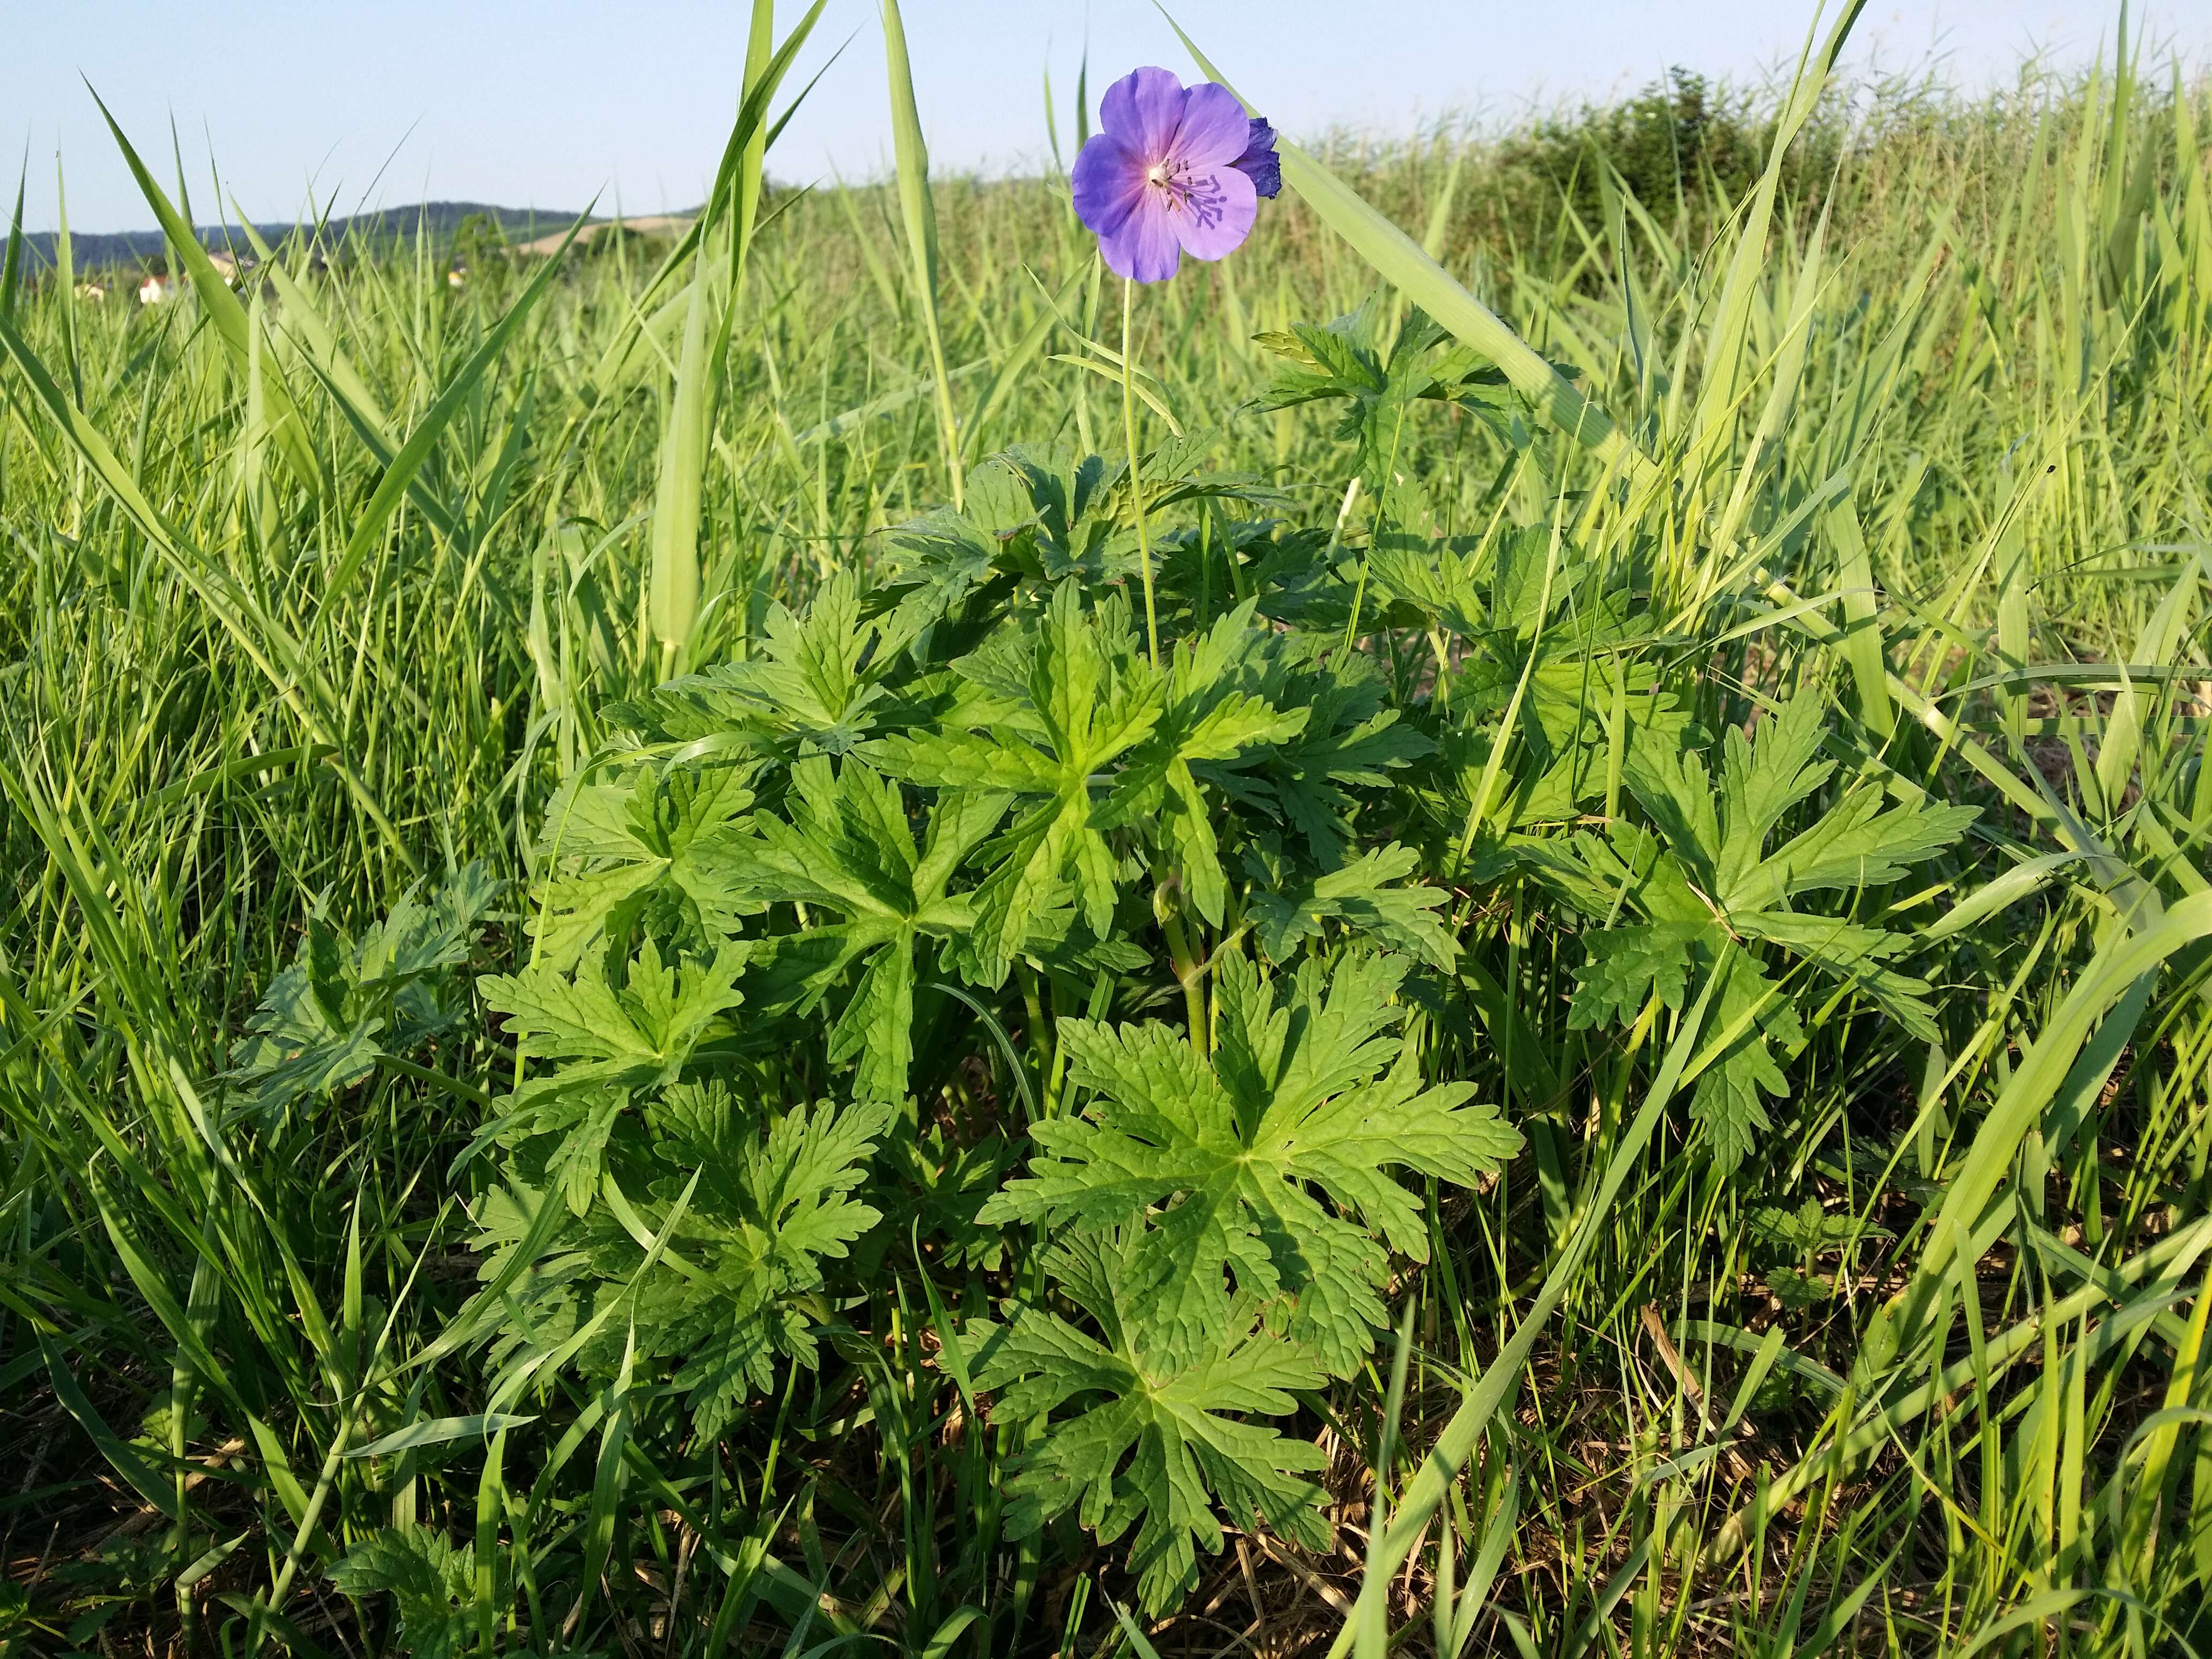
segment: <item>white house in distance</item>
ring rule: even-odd
[[[163,268],[145,272],[137,289],[138,303],[143,307],[165,303],[179,295],[183,280]],[[216,274],[228,285],[236,288],[242,278],[241,263],[232,254],[223,251],[210,251],[206,257]]]

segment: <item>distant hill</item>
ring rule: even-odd
[[[464,221],[476,214],[494,221],[509,242],[520,243],[568,228],[576,215],[541,210],[521,210],[469,202],[434,202],[409,207],[385,209],[325,222],[322,238],[328,246],[357,233],[376,241],[410,238],[424,230],[434,242],[450,241]],[[158,228],[117,233],[71,233],[73,265],[79,270],[138,264],[163,254],[164,239]],[[199,240],[210,248],[250,246],[237,226],[208,225],[195,228]],[[51,268],[56,262],[56,233],[27,234],[26,251],[34,267]],[[262,238],[272,245],[295,230],[293,223],[271,222],[254,227]]]

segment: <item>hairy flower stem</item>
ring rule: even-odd
[[[1144,596],[1150,659],[1156,672],[1160,664],[1153,579],[1139,471],[1133,385],[1133,340],[1132,323],[1135,281],[1125,278],[1121,337],[1122,398],[1125,434]]]
[[[1021,990],[1026,1018],[1028,1043],[1033,1055],[1041,1090],[1040,1099],[1044,1113],[1050,1114],[1051,1086],[1054,1071],[1051,1025],[1044,1015],[1036,972],[1027,962],[1017,963],[1017,975]]]
[[[1184,994],[1189,1039],[1193,1049],[1202,1060],[1210,1054],[1210,1024],[1204,986],[1208,963],[1200,960],[1178,913],[1168,884],[1164,882],[1155,895],[1155,912],[1170,952],[1173,970]]]

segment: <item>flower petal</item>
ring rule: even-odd
[[[1280,161],[1275,147],[1276,137],[1270,124],[1263,118],[1254,117],[1250,122],[1250,137],[1244,152],[1231,164],[1254,179],[1257,194],[1263,198],[1272,198],[1279,195],[1281,188]]]
[[[1174,228],[1184,251],[1200,260],[1218,260],[1236,249],[1248,236],[1256,215],[1256,193],[1253,179],[1234,167],[1224,165],[1192,181],[1194,203],[1203,204],[1203,211],[1187,210],[1172,215]]]
[[[1186,97],[1179,79],[1170,71],[1154,66],[1144,66],[1115,82],[1104,93],[1101,105],[1101,129],[1119,139],[1126,149],[1139,159],[1140,167],[1165,158],[1182,121]]]
[[[1176,220],[1182,216],[1169,210],[1157,193],[1147,193],[1113,232],[1100,235],[1100,250],[1108,267],[1121,276],[1142,283],[1162,282],[1174,276],[1179,265],[1181,241]]]
[[[1171,156],[1197,169],[1233,161],[1243,152],[1249,139],[1249,121],[1240,102],[1224,86],[1206,82],[1186,89],[1181,125],[1173,142]]]
[[[1073,201],[1079,220],[1094,233],[1104,237],[1117,230],[1141,198],[1146,186],[1146,165],[1111,133],[1102,131],[1087,139],[1074,163],[1071,173]]]

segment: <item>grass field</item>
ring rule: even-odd
[[[144,310],[10,253],[0,285],[0,1651],[29,1653],[1113,1655],[2203,1654],[2212,1642],[2212,1385],[2203,1376],[2212,1227],[2212,131],[2203,87],[2130,54],[2002,96],[1823,94],[1833,37],[1772,100],[1727,103],[1687,148],[1681,88],[1497,140],[1315,144],[1236,254],[1130,295],[1100,266],[1063,178],[929,183],[896,4],[884,5],[896,181],[794,193],[765,185],[803,18],[757,3],[745,99],[708,204],[684,242],[475,260],[458,290],[430,245],[280,246],[234,291],[186,240],[189,207],[127,148],[191,291]]]

